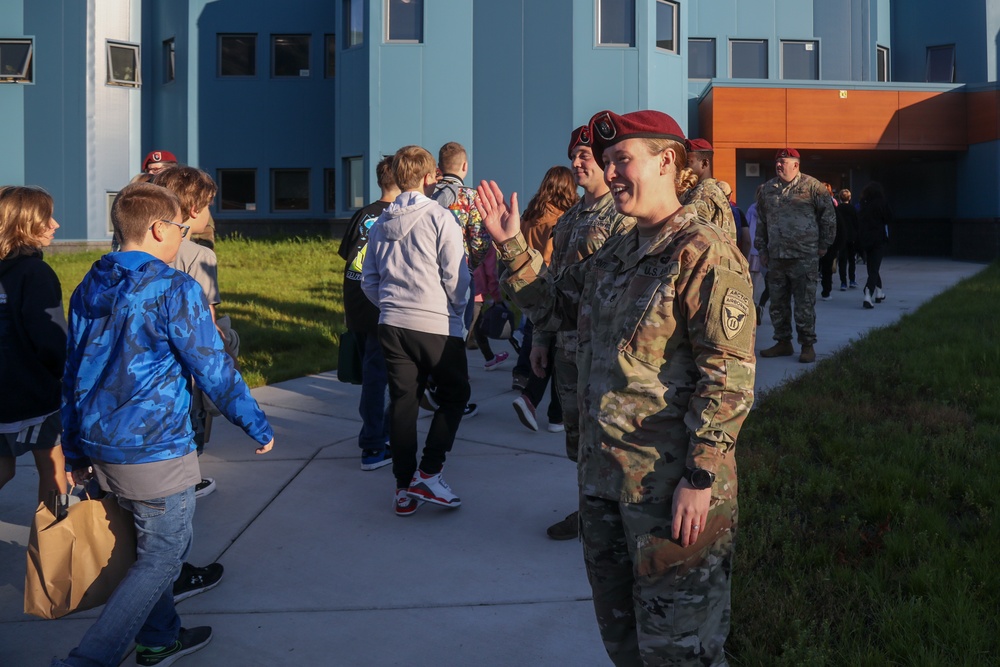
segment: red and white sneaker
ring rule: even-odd
[[[395,512],[397,516],[408,516],[413,514],[422,503],[422,501],[409,497],[407,489],[397,489],[395,494],[394,505]]]
[[[433,475],[428,475],[419,470],[414,475],[406,492],[409,498],[455,509],[461,505],[461,501],[444,480],[441,472]]]
[[[490,371],[495,370],[498,368],[508,360],[509,356],[508,352],[498,352],[493,358],[493,359],[484,363],[485,370]]]
[[[538,431],[539,429],[535,413],[536,411],[535,407],[527,395],[523,394],[513,401],[513,406],[522,424],[533,431]]]

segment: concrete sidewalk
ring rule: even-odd
[[[544,431],[544,401],[539,413],[543,431],[534,433],[521,426],[511,406],[511,361],[494,372],[485,372],[481,353],[469,351],[471,383],[480,414],[463,422],[447,466],[447,479],[464,503],[457,511],[425,505],[412,517],[397,518],[391,509],[394,484],[390,468],[362,473],[357,444],[359,387],[339,383],[331,372],[254,390],[277,432],[274,452],[256,457],[253,442],[224,420],[215,420],[212,438],[201,461],[203,474],[217,478],[218,491],[198,502],[192,563],[201,565],[217,559],[227,568],[218,588],[177,605],[185,626],[213,625],[213,644],[178,663],[188,667],[216,665],[271,666],[302,665],[419,667],[610,664],[598,636],[579,541],[555,542],[545,537],[545,528],[576,508],[575,468],[564,456],[563,435]],[[18,476],[0,492],[0,666],[42,667],[55,655],[65,656],[97,616],[96,609],[55,621],[42,621],[22,614],[25,553],[38,478],[30,456],[18,459]],[[817,302],[820,359],[875,327],[888,324],[984,266],[937,259],[888,258],[882,268],[888,299],[873,310],[861,309],[861,290],[834,291],[833,300]],[[814,366],[799,364],[796,357],[758,360],[758,390],[767,390]],[[766,313],[758,334],[757,349],[770,346],[772,330]],[[866,269],[858,267],[859,283]]]

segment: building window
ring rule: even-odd
[[[225,77],[251,77],[256,75],[256,34],[220,34],[218,38],[219,50],[219,75]]]
[[[598,27],[598,44],[605,46],[635,46],[635,0],[598,0],[598,11],[597,15]]]
[[[767,40],[730,40],[730,66],[731,78],[767,79],[768,75]]]
[[[274,169],[272,173],[272,211],[300,211],[309,209],[309,169]]]
[[[107,73],[106,84],[115,85],[134,87],[140,86],[139,63],[139,46],[135,44],[107,41]]]
[[[942,46],[928,47],[926,54],[926,82],[935,82],[950,83],[955,81],[955,46],[952,44]]]
[[[174,81],[176,77],[176,62],[175,39],[171,38],[163,41],[163,79],[164,83],[168,83]]]
[[[423,0],[386,0],[386,40],[390,42],[417,43],[423,43]]]
[[[363,44],[364,38],[364,0],[343,0],[344,17],[343,24],[343,28],[346,38],[344,41],[344,48],[346,49]]]
[[[336,210],[336,169],[324,169],[324,203],[325,211],[331,212]]]
[[[310,39],[309,35],[272,35],[272,77],[308,77],[310,72],[309,63],[309,51]]]
[[[813,41],[781,41],[782,53],[781,66],[782,72],[781,79],[819,80],[818,43]]]
[[[324,74],[326,78],[333,78],[335,75],[336,53],[336,36],[331,34],[325,35],[325,70]]]
[[[889,64],[889,48],[880,46],[877,46],[877,81],[886,82],[890,81]]]
[[[256,211],[256,169],[218,169],[220,209],[224,211]]]
[[[656,48],[673,53],[678,53],[678,4],[667,0],[657,0],[656,7]]]
[[[29,83],[33,82],[33,43],[32,39],[0,39],[0,82],[12,82]]]
[[[343,172],[346,177],[345,187],[346,197],[349,209],[358,209],[365,206],[364,182],[363,157],[350,157],[344,159],[344,167]]]
[[[106,232],[110,235],[114,235],[114,227],[111,214],[114,202],[118,194],[118,191],[106,191]]]
[[[688,40],[688,47],[689,79],[713,79],[716,75],[716,44],[715,39],[696,38]]]

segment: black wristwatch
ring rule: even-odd
[[[713,484],[715,479],[715,474],[707,470],[700,468],[689,468],[685,468],[684,477],[695,489],[701,490],[710,488]]]

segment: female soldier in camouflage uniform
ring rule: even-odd
[[[635,229],[611,239],[592,256],[554,276],[545,272],[538,254],[528,250],[520,230],[516,193],[506,203],[496,183],[481,183],[479,200],[485,224],[509,270],[503,282],[516,301],[527,309],[537,325],[550,330],[578,328],[580,339],[578,355],[581,428],[579,463],[581,532],[597,617],[606,649],[616,665],[724,665],[730,614],[730,577],[737,518],[735,440],[753,401],[755,315],[747,264],[733,241],[719,228],[699,218],[694,207],[679,205],[676,181],[686,162],[683,133],[670,116],[653,110],[620,115],[605,111],[590,119],[596,159],[602,161],[618,212],[637,218]]]

